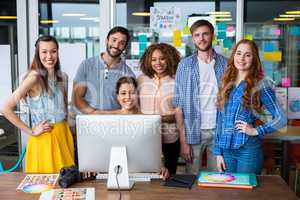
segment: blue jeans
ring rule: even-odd
[[[263,162],[262,140],[258,137],[249,137],[248,141],[241,147],[238,149],[223,149],[223,155],[225,163],[226,168],[226,172],[240,172],[253,173],[260,174],[262,170]]]

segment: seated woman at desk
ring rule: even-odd
[[[29,135],[27,146],[25,162],[25,173],[58,173],[62,167],[74,165],[74,150],[72,134],[66,121],[67,113],[67,75],[60,71],[60,66],[58,54],[58,42],[54,37],[48,36],[42,36],[36,41],[35,48],[35,55],[33,61],[27,74],[23,81],[8,99],[1,112],[10,122]],[[14,109],[21,99],[25,99],[28,105],[32,127],[30,127],[26,124],[15,114]]]
[[[217,123],[214,152],[217,160],[217,167],[219,171],[238,172],[244,172],[260,174],[262,169],[263,162],[262,141],[262,137],[267,134],[275,131],[285,126],[287,122],[285,115],[277,100],[273,89],[270,83],[264,79],[263,71],[260,59],[257,45],[252,41],[244,39],[237,43],[233,50],[228,62],[228,67],[223,77],[221,85],[219,89],[217,102],[218,108]],[[268,121],[261,125],[256,126],[255,121],[263,114],[266,109],[272,116],[272,120]]]
[[[121,107],[121,109],[119,110],[112,110],[111,112],[114,114],[141,114],[139,107],[138,96],[138,89],[137,91],[138,85],[136,79],[132,77],[122,77],[117,81],[116,86],[116,88],[117,100]],[[164,178],[168,178],[169,177],[169,173],[168,169],[163,166],[161,168],[161,173]],[[108,110],[104,111],[103,110],[103,114],[109,114]]]

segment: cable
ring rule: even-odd
[[[7,170],[1,171],[0,169],[0,174],[7,174],[11,172],[12,172],[18,168],[23,160],[24,157],[26,153],[26,147],[22,149],[22,152],[17,162],[14,166]]]
[[[118,175],[120,174],[120,170],[121,166],[119,165],[117,166],[116,179],[117,185],[119,193],[119,200],[123,199],[122,198],[122,195],[119,184],[118,179]]]

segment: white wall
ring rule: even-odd
[[[86,47],[85,43],[76,43],[72,44],[66,43],[60,43],[59,46],[59,52],[60,62],[62,70],[63,71],[68,74],[69,79],[68,86],[68,97],[69,101],[71,100],[72,88],[73,80],[76,74],[78,68],[81,62],[85,59],[86,59]]]
[[[0,107],[2,107],[4,103],[8,96],[12,93],[11,74],[11,58],[10,45],[0,45]]]

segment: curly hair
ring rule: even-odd
[[[235,86],[235,82],[238,74],[238,70],[236,68],[234,64],[234,57],[236,53],[237,49],[240,44],[247,44],[250,46],[253,56],[252,64],[245,79],[245,87],[243,95],[242,106],[245,108],[249,108],[251,107],[258,112],[262,111],[259,92],[258,87],[260,82],[264,77],[263,71],[261,63],[259,56],[259,51],[257,45],[252,40],[242,39],[236,44],[228,61],[228,67],[226,70],[222,79],[221,85],[218,92],[217,105],[219,109],[223,110],[225,104],[228,100],[230,93]]]
[[[155,72],[152,67],[151,60],[152,62],[152,55],[155,50],[159,50],[162,53],[166,60],[167,67],[166,71],[167,73],[166,74],[170,76],[174,76],[176,74],[177,66],[180,60],[180,54],[177,49],[170,45],[165,43],[156,43],[158,44],[153,44],[148,47],[141,58],[140,65],[141,71],[147,76],[153,79]]]

